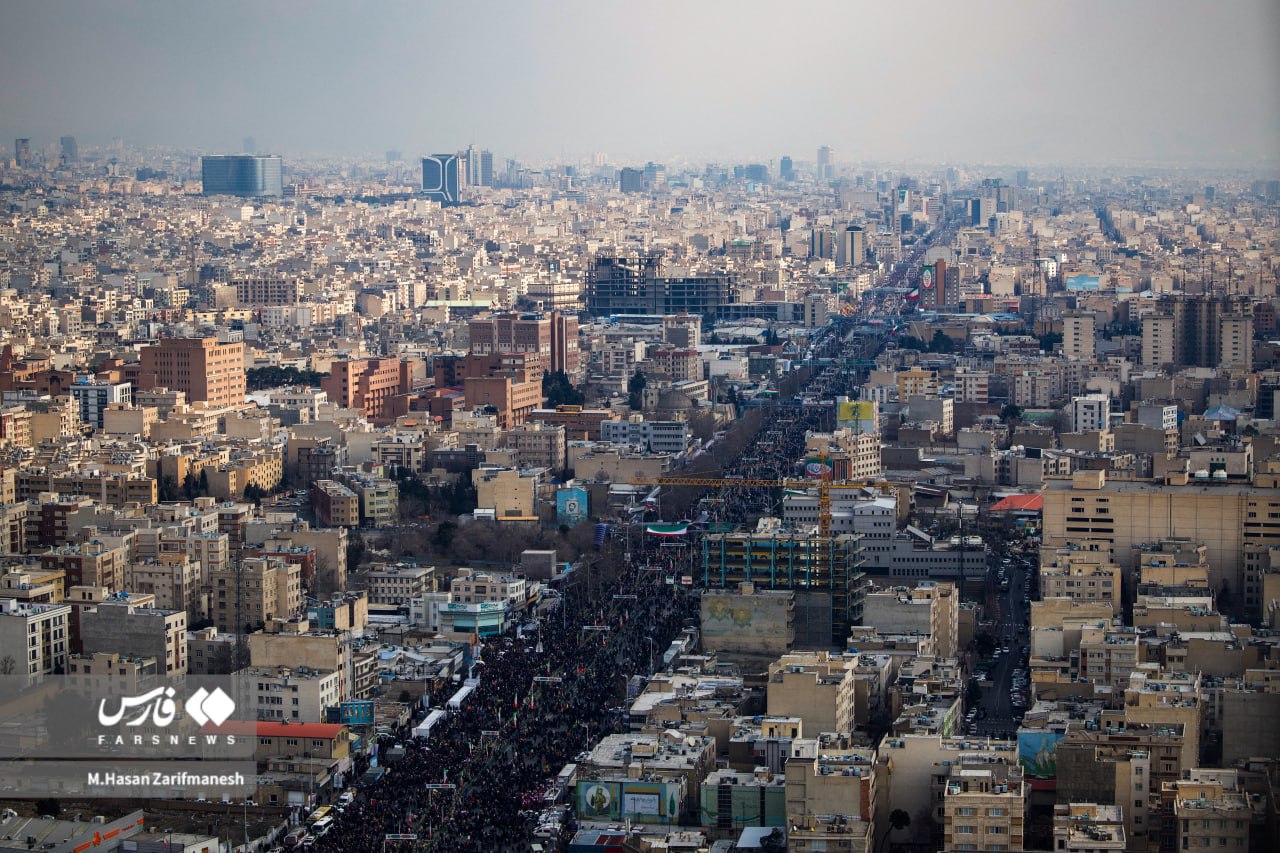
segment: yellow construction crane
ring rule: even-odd
[[[728,477],[691,477],[672,476],[668,477],[642,477],[633,479],[629,482],[634,485],[659,486],[684,486],[718,488],[733,487],[760,488],[790,488],[807,490],[817,487],[819,494],[819,534],[825,537],[831,534],[831,504],[830,491],[835,490],[858,489],[869,487],[881,487],[889,482],[884,480],[849,481],[834,483],[826,479],[803,479],[799,478],[763,479]]]

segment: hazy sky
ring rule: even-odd
[[[237,152],[245,135],[280,153],[404,151],[406,156],[479,144],[502,158],[576,157],[605,151],[613,162],[650,159],[813,159],[817,145],[831,144],[839,160],[1017,163],[1150,163],[1244,166],[1280,163],[1280,3],[1275,0],[1142,0],[875,2],[596,0],[452,0],[448,2],[252,2],[0,0],[0,132],[44,145],[68,132],[91,144],[119,135],[137,143]]]

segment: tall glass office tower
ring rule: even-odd
[[[422,190],[427,197],[446,206],[459,203],[460,169],[458,154],[438,154],[422,158]]]
[[[278,155],[215,155],[202,158],[203,195],[230,195],[244,197],[279,196],[283,195],[282,172],[282,158]]]

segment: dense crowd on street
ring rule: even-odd
[[[622,702],[627,674],[647,674],[694,612],[696,601],[678,585],[664,582],[676,569],[677,557],[655,548],[644,566],[614,572],[601,562],[594,577],[581,576],[566,586],[557,607],[543,615],[537,626],[516,639],[501,636],[485,643],[474,671],[480,683],[462,707],[433,729],[429,738],[409,741],[405,757],[377,782],[368,786],[315,846],[321,851],[381,851],[387,834],[417,834],[424,849],[462,853],[492,853],[529,849],[534,796],[568,761],[623,724],[621,715],[611,710]]]

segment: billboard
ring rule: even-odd
[[[678,821],[679,805],[683,795],[680,785],[674,782],[644,782],[621,780],[580,781],[576,785],[578,817],[583,820],[608,821],[621,821],[630,820],[637,823],[671,825]]]
[[[806,459],[804,467],[804,473],[806,477],[816,479],[831,479],[833,470],[829,460],[815,457],[810,457]]]
[[[1097,275],[1093,275],[1081,273],[1068,274],[1065,278],[1065,286],[1068,291],[1090,291],[1095,292],[1100,290],[1100,277]]]
[[[374,703],[370,700],[353,700],[339,703],[339,720],[341,724],[354,726],[367,725],[372,725],[374,721]]]
[[[1028,776],[1045,779],[1056,778],[1056,749],[1058,744],[1064,737],[1063,732],[1047,731],[1029,731],[1023,730],[1018,732],[1018,752],[1019,762]]]
[[[873,401],[850,401],[837,404],[837,418],[838,426],[848,426],[857,421],[868,425],[873,425],[877,418],[877,404]]]
[[[574,486],[557,490],[556,497],[557,523],[561,525],[573,526],[587,518],[589,505],[589,496],[587,490],[581,487]]]

